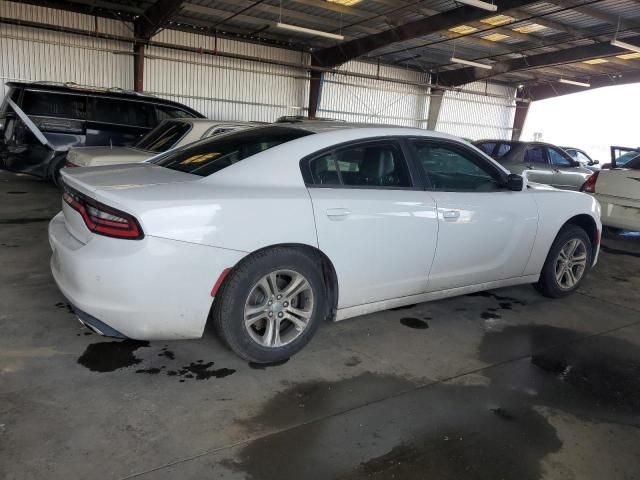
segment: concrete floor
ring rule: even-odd
[[[5,479],[193,479],[508,479],[640,479],[640,238],[607,236],[599,264],[577,294],[563,300],[546,300],[528,285],[457,298],[325,325],[304,351],[283,365],[259,368],[245,363],[226,350],[210,332],[202,340],[175,342],[121,342],[99,337],[82,328],[67,308],[50,275],[46,223],[59,209],[58,191],[32,178],[0,172],[0,478]]]

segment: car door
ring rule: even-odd
[[[305,160],[308,171],[306,180],[314,211],[319,248],[330,258],[336,271],[340,289],[338,307],[343,308],[426,292],[429,271],[435,250],[438,228],[435,202],[417,181],[407,162],[405,151],[398,140],[387,138],[354,143],[321,152]]]
[[[586,167],[581,167],[577,161],[573,161],[570,156],[560,149],[555,147],[548,146],[546,148],[549,160],[553,168],[553,180],[551,184],[557,188],[578,190],[591,173]]]
[[[526,146],[523,155],[523,162],[525,166],[523,173],[529,181],[551,185],[554,180],[554,168],[550,165],[546,149],[543,145],[534,145],[536,144]]]
[[[523,274],[536,236],[538,217],[537,205],[529,191],[512,191],[504,188],[505,173],[494,164],[474,151],[455,141],[411,139],[415,157],[428,185],[426,195],[436,201],[439,228],[436,252],[429,276],[428,291],[437,291],[518,277]]]

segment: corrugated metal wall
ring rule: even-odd
[[[460,87],[466,90],[478,91],[477,95],[472,93],[449,91],[445,92],[438,121],[435,130],[475,140],[483,138],[502,139],[510,139],[515,111],[515,98],[516,90],[505,86],[482,82],[476,82]],[[503,96],[503,98],[482,95],[486,93]]]
[[[20,26],[0,24],[0,80],[4,83],[11,80],[73,82],[78,84],[129,89],[133,89],[133,68],[132,45],[126,42],[120,42]],[[0,1],[0,17],[38,22],[67,27],[128,37],[132,35],[131,26],[119,21],[98,18],[86,15],[12,2]]]
[[[285,115],[304,115],[307,99],[305,95],[307,76],[301,70],[294,68],[220,57],[211,54],[190,52],[150,46],[146,52],[144,88],[146,92],[186,104],[214,119],[236,120],[273,121],[278,117]],[[154,37],[153,41],[208,50],[214,50],[299,64],[309,61],[306,55],[294,51],[225,39],[216,39],[212,37],[170,30],[164,30]]]
[[[328,72],[324,77],[321,101],[317,115],[357,122],[390,124],[421,128],[426,127],[426,117],[428,106],[428,88],[365,78],[352,77]],[[404,69],[353,61],[340,66],[340,70],[413,82],[428,83],[430,75]]]
[[[306,115],[309,89],[308,73],[303,69],[221,57],[201,52],[191,52],[155,46],[146,48],[144,88],[146,92],[184,103],[215,119],[272,121],[283,115]],[[14,25],[0,24],[0,80],[57,81],[105,87],[133,88],[133,48],[131,43],[107,40]],[[322,97],[317,115],[359,122],[392,124],[425,128],[430,96],[426,87],[331,73],[324,74]],[[470,138],[510,138],[515,106],[515,90],[503,86],[478,82],[462,87],[479,93],[445,92],[436,130]],[[0,0],[0,17],[101,32],[132,38],[132,25],[125,22]],[[226,52],[296,64],[309,65],[308,54],[273,47],[164,29],[152,40],[170,45]],[[341,66],[340,70],[425,84],[429,81],[429,74],[381,65],[354,61]],[[487,92],[503,98],[486,96]]]

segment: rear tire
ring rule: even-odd
[[[590,269],[593,259],[593,248],[589,236],[581,227],[574,225],[566,225],[559,232],[551,247],[540,275],[539,281],[535,285],[536,289],[546,296],[552,298],[558,298],[566,296],[572,293],[578,288]]]
[[[66,154],[62,158],[55,159],[51,168],[48,180],[52,182],[58,189],[62,190],[63,188],[61,180],[61,175],[60,170],[64,167],[66,160]]]
[[[253,254],[236,266],[225,280],[214,301],[212,315],[215,329],[223,341],[237,354],[246,360],[258,363],[268,363],[284,361],[299,351],[309,342],[327,313],[326,296],[322,273],[318,268],[318,263],[300,250],[284,247],[276,247]]]

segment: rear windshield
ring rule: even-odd
[[[226,134],[219,137],[208,138],[167,153],[152,160],[149,162],[163,167],[202,176],[208,176],[246,158],[276,146],[312,134],[300,129],[276,126],[254,128]]]
[[[191,130],[192,126],[190,123],[178,121],[167,121],[162,123],[141,138],[134,148],[136,148],[157,153],[165,152],[174,146]]]

